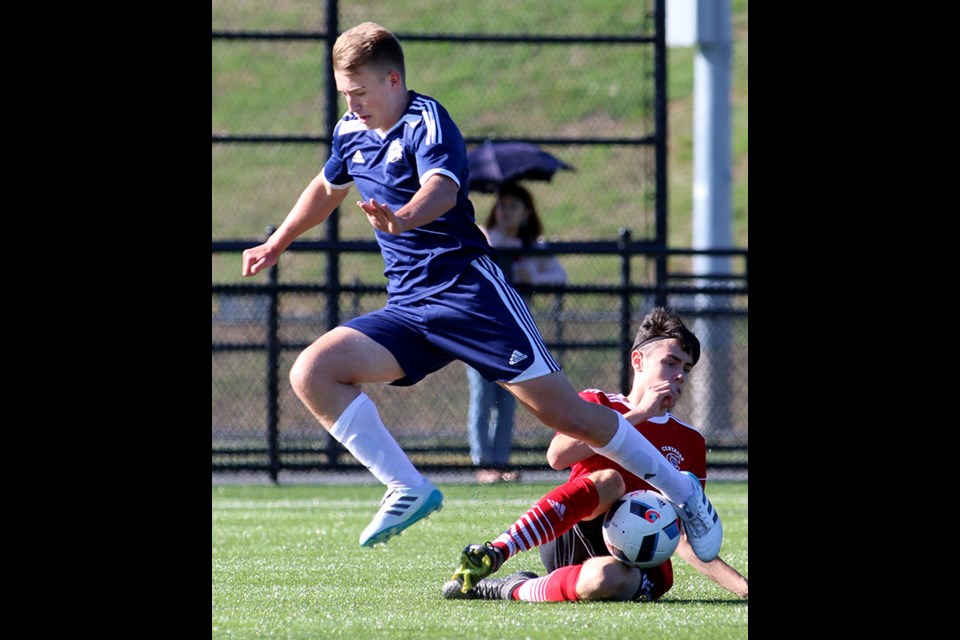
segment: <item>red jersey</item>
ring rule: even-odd
[[[690,471],[700,478],[702,485],[706,480],[706,450],[705,439],[699,431],[668,412],[664,415],[651,418],[635,428],[660,451],[674,467],[681,471]],[[619,472],[625,483],[627,492],[642,489],[660,491],[613,461],[599,454],[595,454],[572,465],[569,481],[601,469],[613,469]],[[587,389],[580,392],[579,396],[586,401],[602,405],[624,414],[634,407],[626,397],[619,393],[609,394],[597,389]]]

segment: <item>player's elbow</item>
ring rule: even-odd
[[[459,190],[459,185],[449,177],[436,172],[430,177],[425,185],[430,187],[430,195],[437,206],[437,208],[445,212],[453,208],[457,202],[457,197]]]
[[[449,211],[455,207],[457,203],[457,193],[454,189],[454,191],[445,194],[445,197],[441,200],[442,204],[441,208],[444,212]]]
[[[561,470],[569,466],[569,464],[565,463],[560,455],[552,450],[548,450],[546,456],[548,464],[552,469],[557,470]]]

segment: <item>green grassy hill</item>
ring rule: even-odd
[[[442,99],[467,135],[591,136],[599,132],[614,136],[639,135],[646,120],[638,62],[630,48],[573,46],[524,46],[407,42],[409,87]],[[214,41],[212,69],[213,133],[322,135],[325,125],[322,119],[324,49],[321,43],[309,41]],[[588,0],[564,5],[564,12],[544,13],[542,0],[512,0],[508,11],[503,0],[475,0],[466,8],[437,0],[398,1],[389,3],[340,3],[341,30],[366,19],[377,21],[399,33],[634,33],[644,18],[644,3],[633,0]],[[315,145],[213,145],[212,234],[215,239],[259,237],[267,225],[277,225],[323,162]],[[533,186],[546,218],[548,236],[563,240],[611,238],[625,225],[639,234],[649,229],[649,214],[634,214],[640,196],[627,187],[638,160],[627,151],[602,149],[594,154],[580,148],[561,149],[577,168],[577,173]],[[693,147],[693,48],[670,48],[668,53],[669,149],[668,234],[671,247],[691,246]],[[732,205],[734,246],[747,247],[747,55],[748,49],[747,0],[733,0],[732,146]],[[214,3],[212,24],[216,30],[323,31],[323,2],[276,1],[269,3]],[[342,215],[341,238],[372,238],[363,216]],[[489,208],[490,199],[479,193],[473,198],[480,216]],[[324,237],[318,229],[310,237]]]

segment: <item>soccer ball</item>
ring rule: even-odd
[[[673,554],[679,544],[680,534],[680,520],[674,508],[658,491],[638,490],[626,494],[611,506],[604,518],[602,533],[606,546],[612,556],[630,566],[641,568],[650,568],[661,564]]]

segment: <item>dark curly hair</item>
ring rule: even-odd
[[[652,309],[643,319],[635,336],[632,351],[652,342],[664,339],[673,338],[678,340],[684,352],[691,356],[694,365],[700,358],[700,342],[696,335],[686,327],[683,321],[674,311],[659,306]]]

